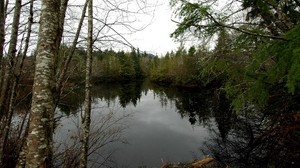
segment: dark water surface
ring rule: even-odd
[[[236,165],[232,167],[260,167],[276,165],[280,165],[292,167],[297,166],[298,161],[282,151],[283,148],[291,149],[298,148],[297,143],[290,143],[291,147],[278,145],[274,142],[276,132],[269,137],[264,130],[269,120],[264,116],[254,113],[236,114],[229,110],[229,106],[224,96],[215,90],[201,89],[188,89],[158,86],[144,82],[137,82],[124,84],[105,84],[94,86],[93,93],[91,136],[91,151],[89,167],[125,167],[132,168],[145,166],[150,167],[161,167],[163,162],[175,163],[199,159],[208,154],[213,156],[219,160],[221,165]],[[79,146],[77,133],[83,107],[84,89],[77,89],[65,96],[63,101],[60,105],[57,117],[61,117],[58,123],[55,136],[58,151],[67,149],[71,151]],[[297,158],[297,150],[290,153]],[[283,161],[286,157],[287,163],[282,164],[280,157]],[[273,157],[275,151],[278,156]]]
[[[130,83],[121,85],[115,84],[101,85],[95,86],[93,91],[92,120],[98,120],[101,124],[100,118],[110,112],[114,113],[115,118],[125,116],[120,125],[125,126],[121,134],[125,143],[118,142],[109,144],[101,149],[107,151],[112,150],[116,150],[110,159],[119,167],[136,167],[140,166],[157,167],[161,167],[163,162],[178,162],[194,160],[203,156],[200,150],[205,140],[208,136],[208,127],[214,127],[214,120],[211,116],[209,109],[204,109],[208,104],[207,100],[200,91],[181,89],[173,87],[161,87],[155,86],[144,83]],[[56,136],[58,140],[67,142],[69,137],[77,129],[74,125],[79,122],[80,111],[83,99],[83,91],[77,91],[77,96],[73,95],[67,98],[65,102],[61,105],[59,109],[67,114],[72,114],[61,119],[61,125],[56,132]],[[201,112],[202,117],[196,115]],[[92,156],[93,159],[97,158],[97,155]],[[66,105],[71,103],[71,107]],[[118,122],[116,127],[120,126]]]

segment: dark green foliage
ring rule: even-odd
[[[111,49],[108,49],[103,51],[99,50],[95,50],[93,53],[93,69],[92,76],[95,82],[100,81],[121,81],[136,80],[143,79],[147,75],[149,75],[149,68],[150,70],[149,64],[152,58],[149,54],[140,54],[139,50],[130,52],[126,52],[122,51],[117,52]],[[83,80],[83,74],[85,58],[86,53],[84,49],[78,48],[75,52],[74,58],[72,61],[69,76],[70,79],[79,79]],[[60,52],[60,53],[65,54],[68,52],[68,47],[64,46]]]
[[[193,86],[197,86],[201,84],[200,78],[199,68],[198,64],[201,56],[201,51],[196,49],[195,47],[191,47],[187,52],[183,46],[180,46],[177,51],[176,53],[171,52],[166,54],[165,57],[161,58],[154,58],[152,64],[150,80],[163,83],[171,83],[177,85]]]
[[[217,27],[221,26],[217,24],[214,21],[210,20],[210,13],[212,13],[212,11],[209,5],[208,4],[204,4],[194,3],[186,1],[180,1],[180,8],[177,13],[180,19],[182,19],[182,20],[178,25],[177,29],[171,34],[172,37],[177,38],[181,36],[181,35],[185,33],[190,32],[196,36],[199,37],[207,37],[214,33],[214,32],[218,31]],[[225,19],[220,15],[217,15],[218,19],[223,20]],[[174,1],[174,7],[177,2],[179,1],[175,0]]]
[[[228,94],[234,97],[233,104],[238,110],[245,105],[250,102],[257,105],[259,107],[264,107],[267,103],[270,97],[272,97],[282,91],[291,93],[292,94],[298,94],[300,77],[300,66],[299,61],[300,55],[299,51],[300,35],[299,27],[297,27],[287,33],[288,41],[271,41],[261,46],[259,50],[256,53],[252,60],[246,68],[240,70],[243,70],[245,75],[239,80],[230,79],[230,82],[227,83],[227,88]],[[274,91],[274,87],[276,90]]]
[[[128,56],[128,55],[123,52],[119,52],[117,55],[118,60],[119,58],[120,66],[120,74],[121,80],[129,80],[135,77],[135,73],[134,64],[132,58]]]
[[[176,9],[179,20],[178,27],[171,36],[178,38],[185,36],[191,36],[208,39],[217,37],[214,49],[210,51],[197,48],[196,55],[198,53],[196,71],[186,71],[195,73],[201,83],[206,86],[215,83],[219,85],[213,85],[217,93],[221,93],[223,99],[230,101],[231,105],[228,109],[234,112],[217,111],[216,119],[219,129],[220,139],[217,138],[216,147],[209,146],[211,152],[227,166],[248,167],[299,167],[299,146],[300,82],[300,10],[300,2],[295,0],[255,0],[229,1],[205,1],[171,0],[171,4]],[[231,124],[227,127],[219,128],[226,122],[232,123],[231,116],[235,116],[237,121],[243,121],[237,124]],[[191,60],[183,59],[183,66],[186,70],[191,67]],[[185,58],[184,53],[180,53],[181,56],[176,55],[177,62],[182,61],[178,58]],[[180,74],[175,73],[174,78],[175,84]],[[221,11],[219,10],[222,3],[227,3]],[[168,61],[173,57],[168,55]],[[218,115],[223,120],[217,119]],[[176,65],[173,69],[180,67]],[[189,81],[185,79],[181,81]],[[237,142],[241,142],[239,146]]]
[[[172,0],[171,5],[176,8],[176,12],[180,21],[177,28],[172,35],[175,39],[186,34],[202,38],[209,38],[218,34],[216,45],[213,52],[206,52],[203,56],[198,58],[197,69],[200,76],[199,81],[206,85],[217,81],[221,83],[221,89],[225,90],[227,95],[232,101],[233,108],[238,111],[250,105],[254,105],[258,109],[263,109],[269,106],[270,101],[279,98],[277,95],[292,95],[296,96],[299,94],[300,72],[300,37],[299,18],[300,14],[299,9],[300,5],[299,1],[287,0],[289,1],[258,0],[252,1],[248,0],[244,0],[239,3],[233,1],[228,3],[222,10],[226,12],[219,12],[214,3],[220,3],[220,1],[192,1]],[[230,6],[235,6],[238,12],[242,11],[247,14],[244,19],[246,21],[236,25],[235,14],[230,8]],[[194,67],[187,63],[192,61],[186,59],[186,67]]]
[[[133,66],[135,73],[135,78],[142,78],[144,77],[144,73],[142,69],[140,61],[141,61],[141,55],[138,49],[137,52],[134,48],[130,54],[132,58],[133,62]]]
[[[284,32],[291,28],[288,24],[288,22],[291,22],[291,24],[295,25],[299,24],[300,13],[298,7],[299,9],[299,4],[295,3],[297,2],[293,0],[284,1],[280,0],[244,0],[242,3],[242,7],[250,9],[247,14],[247,20],[254,19],[262,17],[261,25],[264,27],[269,27],[269,29],[273,31],[272,33],[279,33],[280,31]],[[277,32],[273,32],[275,31],[279,31]]]

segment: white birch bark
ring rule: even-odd
[[[53,92],[55,87],[53,80],[54,75],[53,62],[57,52],[57,44],[59,24],[59,14],[60,0],[42,0],[40,21],[39,36],[37,50],[35,70],[32,101],[31,114],[29,125],[29,131],[27,139],[27,146],[25,167],[31,168],[42,167],[52,167],[52,140],[54,107]]]
[[[88,5],[88,42],[87,47],[86,68],[86,72],[85,93],[85,103],[84,107],[85,111],[83,120],[82,133],[82,144],[81,148],[80,165],[81,168],[85,168],[87,167],[87,163],[89,144],[89,139],[91,111],[91,81],[92,61],[92,55],[93,35],[93,0],[89,0]]]

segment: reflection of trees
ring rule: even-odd
[[[127,143],[126,139],[123,135],[128,126],[128,120],[132,116],[128,114],[121,114],[116,110],[112,110],[108,112],[104,111],[98,114],[97,112],[92,114],[91,128],[90,134],[89,147],[89,151],[88,156],[90,165],[87,167],[117,167],[114,159],[113,155],[118,149],[113,146],[114,144],[119,143]],[[59,131],[63,133],[67,137],[59,136],[56,140],[54,158],[54,167],[79,167],[80,145],[80,137],[83,131],[80,128],[81,119],[75,118],[71,118],[73,124],[69,125],[70,130],[64,130],[62,126]]]
[[[178,112],[182,117],[187,116],[189,117],[190,124],[194,124],[198,121],[200,123],[205,123],[209,122],[209,118],[212,116],[211,109],[212,102],[211,97],[213,96],[209,96],[209,95],[208,91],[194,91],[182,90],[181,92],[180,90],[180,95],[176,98],[175,102]]]
[[[209,124],[211,116],[215,115],[218,125],[220,125],[220,129],[223,129],[224,134],[226,134],[226,129],[229,130],[223,124],[223,119],[219,120],[220,117],[223,117],[228,114],[230,119],[229,110],[229,105],[224,95],[220,96],[214,91],[209,89],[203,89],[203,90],[192,88],[194,89],[187,89],[171,87],[161,87],[157,87],[152,88],[156,96],[158,96],[161,102],[162,106],[167,106],[168,102],[170,103],[174,103],[177,109],[177,112],[183,117],[188,117],[191,124],[193,125],[198,122],[199,123]]]
[[[99,99],[106,102],[109,107],[113,100],[114,101],[118,98],[119,98],[119,102],[122,107],[126,107],[127,105],[131,103],[135,106],[136,106],[138,101],[141,97],[142,87],[143,82],[141,81],[136,81],[138,82],[118,83],[105,83],[97,85],[95,85],[92,89],[92,99],[94,100]],[[60,110],[61,111],[68,115],[71,114],[76,113],[81,107],[84,100],[84,88],[80,87],[77,88],[69,91],[65,93],[59,105],[58,106]]]
[[[206,144],[207,148],[204,152],[208,154],[212,154],[220,163],[232,167],[300,167],[299,159],[300,155],[300,123],[299,121],[300,97],[279,97],[273,100],[263,113],[256,110],[251,110],[252,106],[249,107],[248,112],[242,112],[236,113],[232,112],[224,93],[208,89],[199,90],[195,89],[185,89],[173,87],[166,87],[146,84],[141,82],[133,82],[122,84],[104,84],[98,85],[93,88],[93,100],[100,99],[108,104],[119,99],[120,106],[125,107],[130,104],[136,105],[141,97],[142,91],[146,94],[149,88],[154,92],[155,97],[160,100],[162,107],[166,107],[169,105],[176,107],[178,113],[183,117],[188,117],[191,124],[201,123],[207,125],[211,122],[214,117],[215,125],[210,125],[211,137]],[[83,93],[79,91],[74,91],[74,95],[69,95],[64,103],[73,105],[71,111],[80,108],[83,101],[82,97]]]
[[[188,117],[192,125],[197,122],[207,124],[210,118],[214,117],[216,126],[210,125],[211,137],[206,144],[207,148],[203,153],[212,154],[225,168],[228,164],[231,167],[300,167],[300,115],[299,111],[300,107],[300,100],[298,96],[290,97],[281,97],[285,93],[280,94],[277,98],[273,98],[263,112],[259,112],[255,107],[250,105],[243,111],[236,113],[231,110],[229,102],[224,93],[214,90],[197,90],[166,88],[154,89],[155,94],[161,99],[162,106],[166,106],[170,103],[174,102],[179,114],[183,117]]]
[[[129,103],[131,103],[135,106],[137,105],[137,101],[141,98],[142,84],[142,82],[132,82],[128,83],[124,83],[121,85],[120,86],[120,92],[119,97],[120,105],[125,108]]]
[[[99,99],[106,102],[108,106],[114,101],[118,98],[121,106],[124,107],[131,103],[136,106],[139,99],[141,98],[142,92],[146,93],[149,88],[154,91],[155,96],[158,97],[163,107],[168,105],[168,103],[175,105],[179,114],[183,117],[189,117],[190,124],[195,124],[196,122],[208,124],[209,118],[213,116],[213,111],[217,110],[221,111],[219,115],[223,115],[221,110],[226,111],[224,101],[217,101],[216,97],[213,91],[209,90],[181,89],[174,87],[166,87],[154,85],[150,85],[149,83],[143,83],[143,81],[136,81],[138,82],[118,83],[106,83],[94,86],[92,90],[92,95],[94,100]],[[83,88],[79,88],[73,91],[66,95],[62,102],[59,106],[60,110],[67,114],[74,113],[80,108],[83,102]],[[221,106],[216,109],[216,101]]]
[[[206,144],[207,148],[204,153],[212,154],[216,159],[225,165],[228,165],[236,167],[299,167],[300,165],[299,161],[300,151],[300,139],[299,132],[300,128],[299,119],[295,119],[295,113],[275,116],[274,115],[270,116],[263,115],[253,111],[252,114],[239,115],[233,123],[232,121],[232,128],[225,139],[220,131],[211,128],[211,139],[208,140]]]
[[[181,89],[169,87],[159,87],[153,89],[155,94],[162,101],[162,106],[166,106],[170,103],[175,103],[178,113],[183,117],[189,117],[189,121],[193,124],[197,122],[207,124],[210,122],[210,118],[214,117],[215,121],[216,127],[212,125],[209,127],[211,131],[211,137],[206,144],[207,148],[203,153],[212,154],[225,168],[228,164],[231,167],[300,167],[299,159],[300,155],[300,117],[299,110],[300,108],[299,97],[283,97],[274,98],[268,107],[263,112],[259,112],[254,106],[250,106],[244,111],[236,113],[231,110],[229,102],[226,98],[224,93],[214,90],[197,90]]]
[[[67,115],[73,114],[78,112],[76,111],[79,109],[80,109],[83,103],[84,99],[84,89],[82,88],[75,88],[73,89],[68,90],[70,91],[66,91],[61,95],[63,95],[59,104],[58,103],[58,107],[60,110],[61,111]]]
[[[214,116],[218,129],[220,133],[221,138],[224,139],[226,138],[230,130],[231,130],[232,124],[233,123],[236,116],[230,108],[230,104],[228,100],[227,101],[226,96],[224,92],[215,92],[214,100],[212,106],[211,106],[213,110],[214,114]]]

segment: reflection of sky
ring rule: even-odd
[[[199,148],[207,135],[206,129],[199,127],[192,127],[187,119],[181,119],[180,115],[177,113],[175,107],[161,107],[161,104],[158,99],[153,100],[153,93],[151,90],[147,95],[142,97],[140,101],[135,108],[130,107],[125,109],[134,112],[134,116],[129,128],[126,133],[126,136],[130,144],[127,146],[122,146],[121,151],[116,156],[120,164],[131,165],[128,167],[135,167],[143,165],[160,167],[162,164],[162,160],[171,162],[186,161],[194,159],[193,156],[193,152],[199,154]]]
[[[153,91],[148,91],[147,95],[142,94],[142,96],[136,107],[129,105],[125,109],[118,108],[118,100],[111,101],[111,108],[129,114],[134,114],[130,120],[129,127],[124,134],[129,143],[128,145],[120,144],[115,144],[114,148],[120,148],[114,156],[119,166],[128,167],[130,168],[145,165],[153,167],[161,167],[163,161],[176,162],[193,160],[195,155],[201,157],[199,149],[201,146],[204,140],[208,135],[206,128],[199,126],[193,126],[189,123],[188,118],[181,118],[179,114],[176,111],[176,107],[168,105],[166,107],[162,107],[158,97],[154,98]],[[61,122],[63,126],[58,129],[54,139],[68,143],[68,138],[76,129],[73,124],[79,122],[78,117],[81,115],[70,117],[70,118]],[[107,102],[102,101],[99,99],[95,99],[92,106],[93,110],[93,115],[92,120],[102,113],[109,110],[104,108],[107,106]]]

